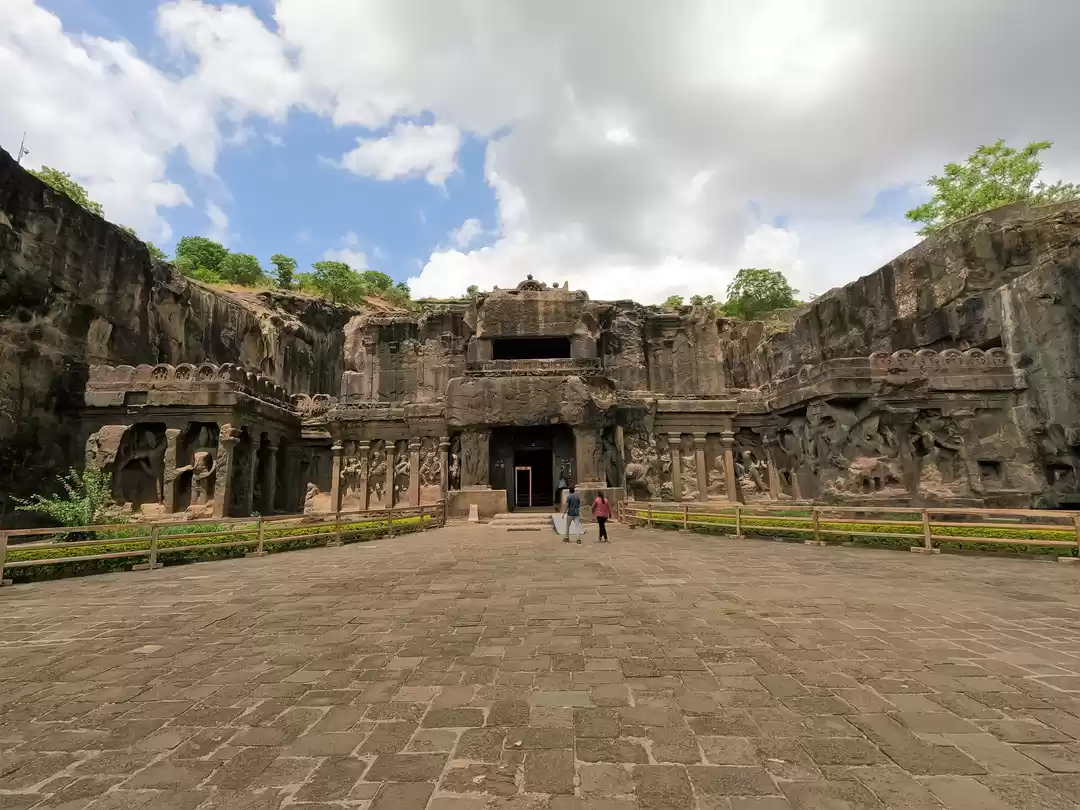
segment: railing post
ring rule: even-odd
[[[420,513],[420,531],[422,532],[426,531],[426,510],[421,506]]]
[[[388,510],[388,537],[394,537],[393,520],[393,509]]]
[[[150,545],[148,570],[152,571],[157,567],[157,563],[159,536],[159,525],[155,523],[152,528]]]
[[[683,532],[689,532],[688,523],[688,513],[689,507],[685,504],[683,505],[682,528]]]
[[[928,509],[924,508],[921,515],[922,519],[922,524],[924,547],[929,554],[933,551],[932,536],[932,532],[930,522]]]
[[[819,511],[817,506],[812,506],[812,522],[813,534],[812,536],[814,544],[821,544],[820,533],[820,518]]]
[[[647,517],[648,525],[651,529],[653,526],[653,514],[651,502],[648,507],[648,512]]]
[[[261,556],[265,555],[265,522],[264,518],[260,516],[258,527],[258,538],[256,554],[257,556]]]
[[[4,586],[8,586],[12,584],[12,580],[4,577],[4,567],[6,563],[6,559],[8,540],[8,531],[0,531],[0,587]]]
[[[735,512],[735,537],[739,538],[743,537],[741,510],[741,505],[737,504],[734,506]]]
[[[333,540],[327,544],[331,546],[342,546],[341,519],[340,510],[335,513]]]

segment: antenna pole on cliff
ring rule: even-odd
[[[21,164],[21,159],[22,157],[30,154],[30,150],[25,147],[26,132],[24,131],[20,145],[17,155],[17,164]]]

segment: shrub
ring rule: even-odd
[[[88,526],[105,522],[106,510],[112,503],[111,475],[91,467],[80,473],[72,468],[67,475],[57,476],[64,493],[46,497],[36,493],[27,500],[12,496],[18,511],[38,513],[51,519],[61,526],[76,527]],[[70,535],[62,534],[61,539]]]

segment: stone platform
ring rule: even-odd
[[[611,545],[564,545],[553,535],[502,533],[475,526],[458,527],[352,546],[9,588],[0,593],[0,808],[269,810],[279,808],[642,810],[820,810],[824,808],[1075,808],[1080,801],[1080,580],[1075,566],[729,540],[613,527]]]

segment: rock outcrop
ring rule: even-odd
[[[336,391],[343,367],[344,326],[355,313],[311,297],[266,293],[221,291],[188,280],[167,264],[152,262],[144,245],[122,229],[86,211],[18,166],[9,154],[0,149],[0,516],[11,507],[7,496],[37,491],[82,455],[72,453],[60,422],[65,408],[77,401],[86,366],[150,363],[236,363],[258,369],[295,393]]]

